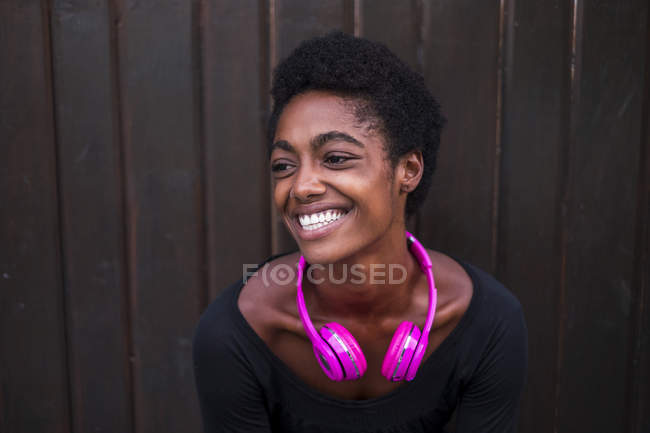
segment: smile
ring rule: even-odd
[[[336,209],[330,209],[325,211],[320,212],[309,215],[299,215],[298,219],[300,224],[303,229],[309,231],[314,230],[327,225],[337,220],[343,216],[346,212],[342,210]]]
[[[327,210],[311,214],[302,214],[294,218],[297,234],[302,240],[309,241],[318,239],[327,235],[334,230],[345,221],[349,211],[342,209],[329,209]]]

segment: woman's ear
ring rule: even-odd
[[[420,151],[416,150],[402,157],[400,161],[399,179],[398,180],[400,184],[400,191],[407,192],[407,193],[413,191],[418,186],[423,174],[423,159]]]

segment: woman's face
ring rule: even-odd
[[[370,132],[356,120],[350,109],[339,96],[323,91],[308,91],[293,98],[284,109],[278,121],[270,162],[273,177],[274,199],[276,206],[306,259],[309,263],[333,263],[344,260],[371,247],[392,228],[404,229],[403,213],[406,195],[400,192],[384,150],[384,140],[379,132]]]

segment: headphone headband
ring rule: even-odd
[[[422,271],[426,274],[429,288],[429,297],[427,318],[423,329],[421,338],[427,339],[433,324],[437,297],[437,292],[433,275],[431,259],[422,244],[410,233],[407,230],[405,233],[409,249],[418,262]],[[297,302],[299,315],[308,336],[314,345],[319,345],[323,344],[322,340],[316,330],[308,314],[304,299],[302,288],[302,281],[306,262],[302,254],[298,262],[297,283]]]

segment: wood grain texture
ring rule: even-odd
[[[431,189],[422,209],[420,224],[421,241],[434,248],[457,255],[488,271],[493,271],[492,245],[495,239],[492,229],[495,204],[493,200],[495,171],[498,167],[496,143],[497,108],[497,68],[499,53],[499,4],[495,2],[479,2],[461,0],[440,2],[425,1],[423,11],[423,74],[430,90],[439,101],[448,123],[443,132],[437,166]]]
[[[649,130],[650,72],[649,44],[646,48],[646,73],[645,84],[646,90],[644,102],[644,123],[639,163],[640,173],[638,199],[637,205],[636,244],[635,256],[636,260],[636,286],[633,294],[632,309],[633,318],[630,366],[628,381],[627,401],[626,405],[628,410],[628,432],[633,433],[641,433],[650,431],[650,378],[650,134]]]
[[[0,431],[16,433],[70,432],[70,416],[65,326],[66,321],[64,276],[61,271],[61,241],[59,234],[56,145],[54,132],[49,23],[47,8],[38,2],[0,2],[0,122],[0,146],[3,154],[0,163]]]
[[[540,3],[507,1],[504,9],[503,68],[503,99],[501,147],[501,174],[499,182],[499,233],[496,276],[517,296],[524,308],[529,332],[529,353],[528,382],[523,395],[520,416],[520,432],[553,432],[555,380],[554,371],[557,349],[556,323],[559,319],[556,307],[561,271],[560,251],[561,193],[565,172],[569,104],[571,12],[569,2],[555,2],[553,7]]]
[[[627,410],[627,431],[631,433],[640,433],[650,431],[650,243],[650,11],[646,10],[645,71],[642,116],[642,130],[639,154],[639,178],[637,198],[637,205],[635,263],[635,279],[633,289],[631,346],[630,367],[627,380],[628,385],[626,406]]]
[[[68,348],[74,431],[131,431],[131,397],[128,326],[122,239],[121,187],[116,106],[111,43],[111,19],[108,5],[81,1],[54,1],[52,11],[53,72],[56,98],[56,123],[60,176],[61,226],[67,299]]]
[[[414,70],[421,72],[422,67],[420,34],[422,21],[421,12],[421,3],[414,1],[406,1],[398,2],[387,0],[378,0],[374,1],[361,1],[361,25],[360,36],[383,43],[394,53]]]
[[[270,247],[269,167],[266,147],[265,124],[268,113],[268,86],[263,84],[268,78],[262,62],[265,36],[261,34],[262,11],[257,1],[206,1],[203,11],[203,81],[204,109],[207,234],[209,242],[210,297],[214,297],[220,290],[242,276],[243,264],[259,264],[271,254]]]
[[[554,430],[560,432],[619,431],[627,421],[626,396],[629,365],[632,299],[634,276],[635,222],[638,181],[641,120],[641,99],[644,75],[647,2],[641,1],[584,2],[577,10],[578,32],[572,103],[570,116],[571,126],[567,165],[568,175],[563,205],[566,209],[564,248],[562,259],[565,267],[560,347],[560,371],[557,393],[557,411]]]
[[[196,2],[127,1],[119,4],[117,25],[119,46],[125,181],[127,194],[126,223],[133,334],[135,431],[142,432],[179,431],[198,432],[201,427],[192,369],[191,352],[191,338],[202,307],[203,289],[203,200],[200,145],[196,117],[199,113],[199,104],[195,96],[194,80],[200,64],[196,54],[196,40],[193,31]]]

